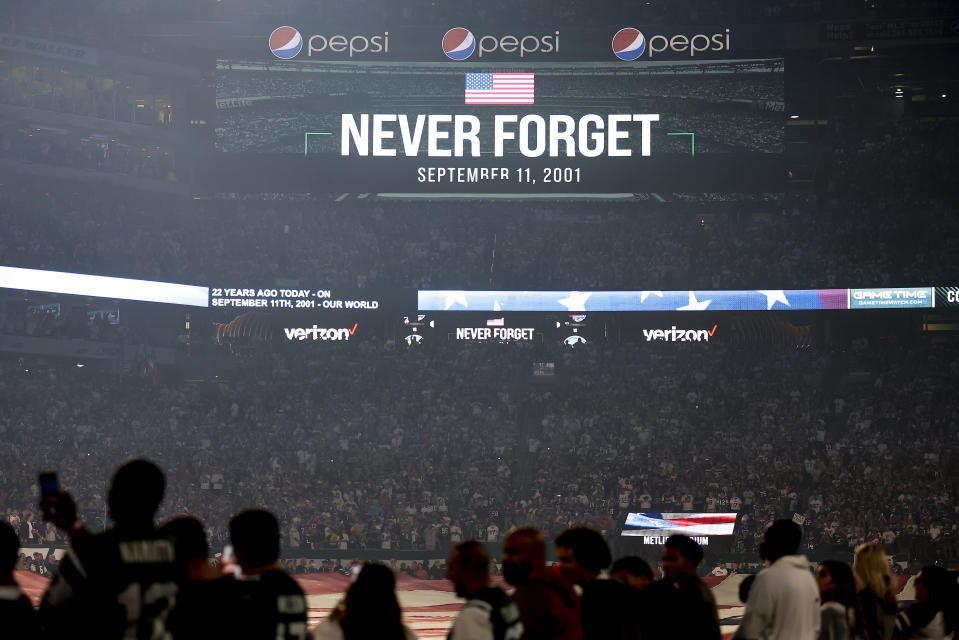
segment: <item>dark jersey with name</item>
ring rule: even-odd
[[[307,608],[305,595],[296,581],[279,568],[259,574],[237,578],[230,584],[229,609],[229,625],[235,632],[232,637],[240,637],[252,640],[304,640],[307,636]],[[222,637],[231,637],[227,633]]]
[[[141,640],[161,640],[169,637],[166,619],[175,605],[182,569],[177,563],[173,541],[153,528],[134,530],[112,529],[99,534],[79,533],[74,535],[71,546],[61,563],[60,570],[48,587],[41,603],[40,612],[41,623],[48,633],[56,637],[79,634],[106,639]]]

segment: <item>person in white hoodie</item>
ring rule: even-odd
[[[769,565],[757,575],[750,591],[741,625],[735,634],[735,638],[754,640],[767,640],[788,638],[792,640],[817,640],[820,627],[820,596],[817,584],[813,577],[806,557],[797,553],[802,537],[802,528],[791,520],[779,519],[767,528],[760,546],[760,555]]]

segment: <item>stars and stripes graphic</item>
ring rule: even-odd
[[[622,536],[667,536],[679,533],[691,536],[728,536],[733,534],[737,513],[634,513],[630,512],[625,521],[626,529],[622,532]]]
[[[534,73],[465,73],[465,104],[534,104]]]
[[[769,311],[836,309],[859,308],[850,304],[857,289],[807,289],[803,290],[749,290],[611,291],[468,291],[422,290],[418,292],[419,311],[462,310],[492,312],[520,311],[597,312],[632,311]],[[928,289],[928,294],[922,298],[931,306],[932,289]],[[901,289],[904,296],[915,289]],[[2,282],[2,267],[0,267],[0,282]]]

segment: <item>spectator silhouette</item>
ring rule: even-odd
[[[230,520],[230,536],[241,572],[231,586],[229,624],[235,628],[235,637],[270,640],[290,640],[307,638],[306,598],[301,588],[282,568],[279,562],[280,544],[280,530],[278,521],[270,512],[260,509],[248,509],[237,514]]]
[[[0,618],[4,633],[13,638],[26,638],[36,636],[39,630],[39,620],[29,600],[21,591],[14,578],[13,571],[17,561],[20,542],[17,534],[11,525],[4,521],[0,521]]]
[[[895,596],[894,579],[889,566],[888,558],[879,542],[871,542],[861,545],[856,549],[853,566],[853,571],[862,588],[858,591],[858,597],[862,611],[867,640],[890,640],[895,626],[895,617],[898,609]]]
[[[612,559],[609,547],[599,532],[585,527],[575,527],[562,532],[555,540],[560,569],[567,580],[582,586],[582,623],[584,640],[596,639],[613,640],[639,637],[639,617],[635,615],[638,603],[638,592],[618,581],[600,577],[601,573],[610,567]]]
[[[446,577],[454,584],[456,595],[466,599],[466,603],[458,615],[449,635],[449,640],[520,640],[523,630],[519,610],[510,596],[500,588],[490,584],[489,557],[484,545],[474,539],[458,543],[451,551],[447,562]]]
[[[613,577],[630,586],[642,591],[653,582],[654,578],[653,570],[647,562],[638,556],[626,556],[616,560],[610,568],[610,572]]]
[[[312,635],[313,640],[362,640],[366,638],[375,638],[385,640],[416,640],[416,635],[402,623],[402,613],[395,592],[395,577],[393,571],[384,565],[376,563],[365,563],[360,571],[355,581],[350,586],[343,600],[331,613],[328,619],[315,628]]]
[[[738,593],[740,601],[744,604],[748,601],[748,597],[755,579],[756,575],[749,575],[743,579],[739,586]]]
[[[721,636],[715,599],[710,589],[697,575],[697,568],[703,560],[703,549],[687,535],[674,535],[667,538],[663,550],[662,563],[663,579],[649,586],[643,595],[649,597],[644,603],[644,610],[649,621],[649,629],[644,628],[644,637],[658,638],[681,637],[717,639]]]
[[[115,526],[99,534],[91,534],[82,529],[74,532],[71,545],[58,573],[48,586],[40,606],[41,622],[49,635],[94,633],[100,638],[153,638],[156,631],[167,630],[167,618],[175,602],[181,577],[172,540],[153,526],[153,519],[165,491],[165,479],[159,468],[149,461],[139,459],[122,464],[113,476],[108,497],[109,512]],[[57,524],[74,527],[76,523],[61,521]]]
[[[181,568],[181,584],[176,606],[170,616],[168,626],[176,639],[189,638],[201,639],[215,637],[220,632],[219,612],[225,611],[228,601],[230,582],[223,575],[219,567],[211,565],[206,535],[202,523],[192,516],[177,516],[166,523],[159,529],[172,539]]]
[[[770,564],[758,574],[749,592],[742,623],[736,634],[736,638],[765,639],[790,637],[799,640],[816,640],[820,626],[820,606],[819,589],[809,569],[809,564],[804,555],[796,555],[803,535],[800,526],[790,520],[778,519],[766,529],[760,548],[760,556]]]
[[[950,638],[959,628],[959,573],[936,566],[925,566],[915,580],[916,603],[897,614],[894,636],[897,640],[917,638]]]
[[[513,598],[519,608],[524,630],[523,640],[579,640],[582,636],[580,616],[579,599],[569,584],[563,581],[557,572],[545,566],[546,549],[544,540],[537,530],[530,528],[521,528],[508,533],[503,544],[503,574],[505,581],[515,587]]]
[[[821,623],[819,640],[845,640],[863,637],[862,616],[857,597],[855,581],[851,568],[845,562],[829,560],[822,562],[816,574],[816,578],[822,604],[821,609]]]

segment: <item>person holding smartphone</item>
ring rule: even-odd
[[[39,480],[40,498],[39,505],[44,521],[50,522],[70,536],[80,531],[85,531],[85,527],[78,517],[75,503],[68,493],[61,491],[56,472],[44,472],[39,474]]]
[[[108,506],[114,526],[101,533],[89,533],[76,518],[76,507],[71,498],[53,485],[41,486],[41,507],[45,518],[71,533],[71,544],[57,574],[50,583],[42,599],[39,611],[42,628],[49,635],[56,637],[72,636],[146,640],[168,637],[167,618],[173,608],[183,571],[177,560],[174,542],[168,534],[158,531],[154,525],[154,517],[165,491],[165,479],[160,469],[150,462],[141,459],[124,463],[114,474],[108,496]],[[41,484],[50,483],[50,478],[41,478]]]

